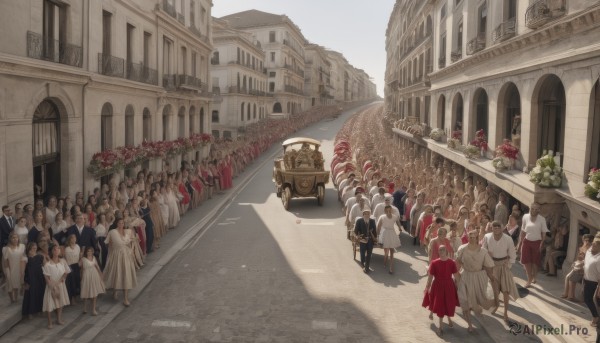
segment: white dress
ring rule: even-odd
[[[171,228],[167,225],[169,225],[169,208],[167,204],[166,198],[166,194],[160,194],[158,197],[158,201],[160,208],[164,224],[165,224],[166,228]]]
[[[28,241],[28,234],[29,232],[26,226],[23,227],[15,226],[14,232],[18,235],[19,239],[19,243],[26,245]]]
[[[15,289],[20,289],[23,278],[21,274],[21,262],[23,261],[27,262],[27,258],[25,255],[25,248],[24,244],[19,244],[14,250],[8,246],[3,247],[2,252],[2,258],[6,261],[8,265],[9,271],[4,271],[7,279],[6,288],[7,292],[11,292]]]
[[[64,259],[60,259],[58,263],[55,264],[52,260],[48,261],[42,268],[44,275],[50,278],[50,280],[56,283],[56,289],[53,293],[51,284],[47,283],[44,295],[43,306],[43,312],[50,312],[70,304],[68,292],[64,281],[59,283],[59,281],[65,273],[70,273],[71,270]]]
[[[171,190],[166,193],[166,202],[168,206],[169,214],[168,228],[172,228],[176,227],[180,220],[179,208],[177,202],[177,198],[174,192]]]
[[[91,262],[88,258],[84,257],[82,260],[82,269],[81,292],[81,298],[84,299],[94,298],[101,294],[105,293],[105,287],[97,268],[98,264],[94,256]]]
[[[398,234],[395,229],[394,225],[398,218],[398,217],[394,215],[389,219],[386,214],[379,217],[378,222],[382,222],[381,229],[378,239],[379,243],[383,245],[383,248],[390,249],[400,247],[401,243],[399,239]]]

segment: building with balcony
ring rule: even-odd
[[[171,140],[201,132],[210,132],[209,114],[211,101],[208,61],[212,50],[209,20],[212,3],[208,0],[151,0],[110,1],[41,0],[33,2],[11,1],[1,3],[0,27],[4,33],[0,39],[0,203],[33,202],[35,184],[41,189],[42,196],[55,195],[72,195],[77,191],[89,192],[101,181],[88,173],[87,167],[95,153],[121,146],[138,145],[144,141]],[[161,161],[154,161],[145,167],[160,169]],[[131,176],[135,170],[124,171]]]
[[[274,100],[274,94],[268,92],[268,81],[267,70],[265,66],[265,53],[259,41],[255,39],[252,33],[235,29],[229,26],[226,20],[213,18],[213,52],[211,60],[211,73],[213,81],[213,87],[218,87],[222,101],[213,103],[211,122],[213,135],[217,137],[237,137],[238,132],[243,132],[243,128],[248,124],[254,123],[266,117],[271,111]]]
[[[410,10],[412,4],[423,9],[432,20],[432,55],[438,62],[433,67],[426,90],[430,98],[429,118],[424,118],[429,127],[443,129],[448,137],[454,130],[462,133],[461,143],[466,146],[475,136],[475,131],[482,130],[488,138],[489,150],[483,158],[468,159],[459,151],[425,137],[420,139],[403,130],[395,130],[398,143],[407,149],[412,147],[431,163],[442,158],[444,165],[451,165],[462,174],[486,181],[511,196],[511,202],[519,202],[525,206],[538,201],[551,229],[566,222],[570,229],[567,263],[572,261],[583,232],[596,233],[600,227],[600,202],[587,197],[584,190],[590,169],[600,167],[600,44],[597,38],[600,34],[600,8],[598,1],[542,0],[533,1],[521,0],[437,0],[433,1],[398,1],[388,27],[388,58],[395,55],[391,50],[397,49],[397,43],[389,38],[403,37],[402,29],[420,26],[424,16]],[[537,159],[549,151],[558,156],[554,160],[564,168],[561,188],[542,188],[529,181],[528,171],[535,167]],[[507,138],[520,149],[515,166],[506,172],[496,172],[492,164],[494,149]],[[395,111],[395,94],[392,86],[398,62],[388,60],[386,100],[387,111]],[[404,118],[417,115],[414,105],[399,114]]]
[[[334,88],[331,82],[331,65],[327,57],[326,49],[316,44],[309,44],[305,47],[306,57],[305,66],[306,66],[305,89],[310,98],[310,106],[327,105],[335,103],[333,92]]]
[[[267,70],[268,82],[267,92],[275,95],[269,113],[296,113],[308,108],[308,97],[304,89],[305,81],[305,51],[304,47],[307,43],[300,29],[286,15],[278,15],[255,10],[249,10],[225,16],[219,19],[224,20],[233,28],[251,33],[260,44],[266,55],[264,66]]]

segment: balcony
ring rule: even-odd
[[[127,62],[127,67],[126,78],[130,80],[154,85],[158,85],[158,71],[144,66],[143,64],[131,63]]]
[[[289,40],[285,39],[283,39],[283,44],[287,46],[296,52],[301,56],[304,57],[304,53],[299,50],[294,46],[291,44]]]
[[[512,18],[497,26],[495,30],[492,33],[492,41],[495,43],[504,41],[513,37],[516,33],[516,18]]]
[[[292,93],[300,95],[304,95],[303,91],[293,86],[289,85],[285,85],[284,87],[284,91],[290,93]]]
[[[462,60],[462,48],[460,48],[451,52],[451,62],[454,62],[452,63],[459,61],[461,58]]]
[[[538,0],[527,8],[525,16],[525,25],[529,28],[536,29],[544,25],[548,22],[553,20],[566,14],[566,0]]]
[[[284,68],[289,70],[304,78],[304,71],[297,67],[295,69],[292,65],[286,64],[284,64]]]
[[[31,58],[50,61],[81,68],[83,60],[83,51],[81,47],[57,40],[49,39],[44,40],[43,36],[34,32],[28,31],[27,34],[27,56]]]
[[[170,91],[174,91],[176,88],[176,75],[172,74],[163,74],[163,88],[164,88]]]
[[[104,75],[116,77],[121,77],[121,78],[125,77],[125,63],[124,59],[112,56],[107,54],[99,53],[98,56],[98,72]]]
[[[438,68],[440,69],[444,68],[446,64],[446,59],[444,55],[443,57],[439,57],[438,60]]]
[[[206,89],[200,79],[189,75],[181,74],[177,76],[177,87],[181,89],[184,89],[196,91],[201,91],[205,89]]]
[[[209,38],[205,35],[203,35],[199,29],[194,25],[191,25],[189,28],[191,32],[195,35],[202,41],[208,44],[209,42]]]
[[[246,88],[242,88],[237,86],[229,86],[228,88],[228,92],[230,93],[243,94],[247,94],[247,90]]]
[[[471,39],[467,44],[467,55],[472,55],[484,49],[485,49],[486,43],[485,32],[483,32],[478,34],[475,38]]]
[[[174,6],[167,1],[169,0],[163,0],[162,7],[163,11],[164,11],[172,17],[175,18],[177,18],[177,13]]]

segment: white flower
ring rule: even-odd
[[[532,171],[533,173],[537,174],[541,173],[541,167],[539,166],[537,166],[533,168]]]

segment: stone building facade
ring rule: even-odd
[[[528,206],[535,201],[542,204],[542,213],[549,218],[552,227],[566,221],[571,229],[567,261],[572,261],[582,232],[596,233],[600,227],[600,203],[585,196],[584,191],[590,169],[600,167],[600,40],[600,7],[598,1],[574,0],[493,0],[439,0],[417,1],[397,1],[388,25],[386,46],[388,57],[385,94],[386,108],[395,118],[404,118],[422,125],[424,129],[442,128],[448,138],[453,132],[462,131],[462,144],[468,144],[480,129],[487,135],[490,149],[483,159],[468,159],[461,153],[429,138],[417,138],[401,129],[396,131],[397,142],[415,147],[431,160],[440,156],[477,178],[484,179],[508,193],[515,199]],[[554,159],[564,167],[562,186],[556,189],[540,188],[529,181],[528,171],[535,167],[537,159],[550,150],[558,156]],[[492,167],[493,149],[509,138],[520,150],[516,165],[509,172],[499,173]]]
[[[256,122],[268,116],[272,109],[274,96],[273,92],[267,92],[268,82],[267,70],[265,66],[265,53],[259,41],[255,40],[251,33],[231,28],[226,20],[213,18],[213,52],[211,60],[211,73],[213,81],[213,87],[218,87],[222,101],[214,103],[211,116],[212,132],[215,137],[236,138],[246,125]]]
[[[306,53],[306,67],[305,88],[310,96],[310,106],[325,105],[329,105],[335,102],[333,94],[332,95],[333,86],[331,82],[331,66],[324,48],[316,44],[308,44],[305,49]]]
[[[211,100],[209,70],[209,59],[212,51],[210,17],[212,2],[208,0],[138,0],[122,1],[29,0],[2,2],[0,17],[0,56],[0,203],[32,202],[36,184],[44,195],[73,195],[77,191],[89,192],[101,183],[86,170],[94,153],[121,146],[137,145],[146,140],[172,140],[195,133],[210,132]],[[152,161],[147,167],[161,169],[161,161]]]

